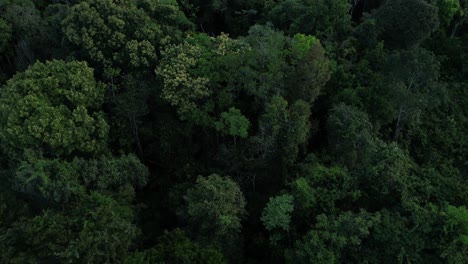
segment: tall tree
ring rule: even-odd
[[[374,15],[381,33],[380,37],[385,41],[386,45],[393,48],[409,48],[420,43],[429,37],[431,33],[435,31],[439,26],[438,13],[438,8],[423,0],[389,0],[376,11]]]
[[[372,127],[367,114],[354,107],[342,103],[332,107],[328,120],[328,139],[330,146],[335,151],[335,160],[339,163],[351,168],[361,165],[362,166],[366,166],[368,160],[374,148],[374,141]]]
[[[239,187],[235,182],[228,178],[214,174],[207,177],[198,177],[197,182],[195,186],[187,190],[187,194],[183,197],[186,203],[186,217],[191,229],[195,232],[198,241],[201,241],[203,245],[212,244],[225,252],[230,250],[229,248],[234,244],[241,230],[241,221],[245,216],[245,199]]]
[[[290,34],[302,33],[314,35],[327,42],[332,42],[344,37],[347,32],[350,28],[351,17],[349,11],[350,6],[349,1],[343,0],[320,0],[316,1],[298,0],[277,0],[275,1],[266,1],[266,19],[271,22],[278,28]]]
[[[94,155],[102,153],[106,150],[108,127],[103,114],[100,109],[103,102],[104,92],[104,86],[94,80],[93,71],[85,62],[75,62],[51,61],[46,63],[38,62],[24,72],[19,73],[9,80],[2,90],[0,96],[2,100],[0,105],[1,113],[0,139],[4,147],[4,153],[9,154],[12,160],[18,159],[30,151],[46,157],[68,157],[73,154]]]

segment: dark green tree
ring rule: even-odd
[[[294,68],[288,77],[287,86],[287,98],[292,101],[299,100],[303,100],[310,103],[313,103],[321,93],[325,85],[330,78],[331,72],[331,61],[327,58],[325,50],[318,39],[309,35],[295,34],[291,42],[291,47],[290,47],[292,59],[291,63]]]
[[[202,245],[211,244],[225,251],[232,245],[238,237],[241,230],[241,220],[246,216],[245,205],[245,199],[238,185],[229,178],[214,174],[207,177],[198,177],[196,185],[189,189],[184,197],[186,204],[186,210],[185,215],[190,226],[197,236],[197,240],[202,242]]]
[[[349,1],[343,0],[332,0],[328,1],[324,0],[313,1],[301,0],[277,0],[275,1],[266,1],[266,19],[272,22],[274,26],[290,34],[302,33],[314,35],[325,41],[336,41],[338,37],[343,37],[350,28],[351,17],[349,13],[350,6]]]
[[[328,121],[328,138],[331,149],[333,149],[335,153],[335,160],[339,163],[351,168],[353,168],[360,165],[365,166],[366,162],[372,154],[374,147],[374,142],[372,126],[366,113],[354,107],[342,103],[332,107]]]
[[[212,247],[201,247],[187,237],[184,232],[179,229],[176,229],[170,232],[165,231],[165,232],[158,240],[158,245],[150,249],[140,252],[134,253],[125,259],[124,264],[141,264],[164,263],[188,263],[211,264],[226,263],[224,256],[216,249]]]
[[[379,30],[381,30],[381,37],[389,47],[396,48],[409,48],[420,43],[429,37],[431,33],[435,31],[439,27],[438,12],[438,8],[423,0],[389,0],[375,12],[374,16],[375,16]]]
[[[379,221],[379,214],[374,215],[364,211],[357,213],[346,212],[336,217],[329,217],[324,214],[317,216],[314,228],[307,233],[301,240],[296,241],[293,249],[286,251],[286,263],[332,263],[344,261],[359,261],[360,250],[360,246],[363,240],[368,237],[374,224]]]
[[[51,210],[45,210],[36,216],[15,222],[5,233],[0,236],[0,243],[2,247],[1,260],[10,263],[23,263],[43,261],[54,262],[69,262],[86,263],[93,262],[110,263],[122,260],[138,233],[138,229],[132,224],[133,214],[131,208],[126,205],[121,205],[110,197],[93,192],[82,200],[76,208],[62,212]]]

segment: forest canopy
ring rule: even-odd
[[[22,0],[0,0],[0,263],[214,263],[466,263],[468,252],[468,0]]]

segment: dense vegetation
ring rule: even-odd
[[[468,0],[70,0],[0,0],[0,263],[396,263],[466,263],[468,252]]]

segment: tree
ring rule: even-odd
[[[181,30],[190,29],[192,25],[180,10],[176,1],[154,1],[144,0],[140,1],[124,0],[86,0],[74,5],[71,9],[67,17],[63,20],[65,41],[73,46],[77,57],[86,60],[95,67],[98,73],[102,76],[113,81],[117,80],[120,75],[125,75],[132,72],[138,72],[151,73],[156,66],[158,51],[162,44],[176,39],[180,39],[182,35]]]
[[[466,20],[468,9],[468,2],[465,0],[459,0],[460,4],[460,8],[456,14],[453,23],[454,24],[451,32],[450,37],[453,38],[459,34],[458,30],[464,26],[462,25],[466,25],[467,19]],[[450,9],[449,8],[450,12],[453,12],[453,4]]]
[[[15,65],[14,70],[25,70],[28,66],[32,65],[41,53],[40,47],[46,46],[44,41],[46,33],[44,22],[41,17],[33,2],[29,0],[13,0],[9,1],[3,1],[0,6],[1,17],[9,23],[13,32],[13,40],[16,45],[13,45],[14,49],[14,53],[13,60]]]
[[[468,252],[468,211],[465,206],[457,207],[450,205],[448,205],[446,209],[441,213],[444,219],[443,231],[445,243],[441,243],[442,248],[441,257],[451,263],[463,263],[464,257]]]
[[[296,34],[294,38],[290,38],[268,26],[254,25],[249,31],[249,35],[242,39],[249,45],[238,56],[240,61],[236,61],[236,64],[230,65],[231,69],[227,78],[227,84],[229,89],[237,92],[242,90],[255,98],[251,107],[253,112],[264,107],[273,96],[282,96],[291,103],[301,99],[308,103],[313,103],[330,77],[330,62],[325,54],[325,50],[318,39],[313,36],[301,34]]]
[[[186,216],[191,228],[199,235],[204,234],[197,239],[205,244],[211,243],[226,250],[225,246],[233,241],[238,235],[241,229],[241,221],[246,213],[245,208],[245,199],[239,187],[235,182],[228,178],[214,174],[207,177],[198,176],[196,185],[188,190],[184,198],[187,205],[186,210]]]
[[[249,33],[245,40],[249,44],[250,48],[244,55],[242,65],[234,74],[234,82],[238,85],[246,92],[251,95],[255,96],[256,101],[262,103],[267,102],[273,95],[284,95],[286,74],[290,68],[286,61],[288,40],[282,33],[268,26],[255,25],[250,28]]]
[[[264,225],[267,230],[271,231],[275,229],[281,229],[287,231],[290,229],[291,215],[290,215],[294,208],[293,202],[294,200],[293,196],[285,194],[286,195],[282,195],[274,197],[270,197],[269,201],[263,211],[261,219]]]
[[[378,212],[381,220],[374,224],[372,233],[367,237],[367,241],[362,245],[365,249],[363,253],[364,257],[368,262],[391,263],[407,261],[414,262],[425,262],[422,253],[426,245],[425,234],[420,234],[425,230],[430,231],[433,219],[424,217],[424,221],[416,225],[410,220],[419,218],[415,213],[408,217],[398,211],[385,209]],[[436,262],[435,256],[431,256],[427,261]]]
[[[259,19],[259,15],[264,5],[264,0],[238,0],[234,1],[212,0],[183,0],[184,12],[191,14],[192,20],[196,25],[200,25],[200,29],[204,32],[211,32],[218,34],[221,32],[228,32],[233,35],[237,36],[245,34],[249,27]]]
[[[438,0],[434,3],[438,8],[439,21],[440,21],[442,27],[449,27],[456,13],[461,11],[461,8],[459,0]]]
[[[331,147],[335,153],[335,158],[337,162],[351,168],[357,165],[361,165],[365,166],[367,160],[369,159],[374,147],[374,142],[372,126],[366,113],[361,111],[357,108],[340,103],[331,109],[328,120],[328,140]]]
[[[189,30],[193,26],[179,9],[177,1],[123,0],[85,0],[72,6],[63,22],[64,43],[71,48],[71,55],[76,58],[88,61],[95,69],[98,77],[107,82],[111,118],[113,127],[111,137],[113,145],[119,145],[127,151],[132,151],[136,149],[140,156],[144,155],[143,144],[145,137],[144,132],[149,130],[143,128],[142,121],[149,113],[149,107],[147,103],[154,98],[160,90],[155,88],[161,85],[154,75],[154,70],[158,62],[162,46],[171,43],[181,41],[183,34],[182,30]]]
[[[325,41],[334,41],[338,38],[342,38],[350,28],[351,18],[349,14],[349,1],[341,0],[321,0],[317,1],[297,0],[278,0],[276,1],[267,1],[266,6],[266,19],[271,22],[278,28],[290,34],[302,33],[314,35]]]
[[[175,45],[167,45],[162,52],[161,62],[159,66],[156,70],[156,74],[161,77],[163,84],[161,95],[162,98],[174,107],[181,118],[197,125],[214,128],[213,124],[217,118],[217,114],[233,106],[233,99],[237,97],[238,89],[229,86],[229,82],[232,77],[235,57],[240,56],[248,49],[248,45],[244,41],[231,39],[228,35],[222,34],[216,38],[207,36],[206,34],[199,34],[188,37],[183,43]]]
[[[0,54],[1,54],[5,53],[11,44],[12,33],[12,29],[10,24],[6,21],[4,19],[0,18]]]
[[[438,106],[443,100],[445,91],[443,83],[439,82],[439,72],[440,64],[435,55],[431,52],[423,48],[417,47],[406,50],[384,53],[375,59],[380,58],[383,62],[373,77],[371,82],[364,85],[364,87],[369,87],[369,89],[361,89],[359,92],[371,120],[377,129],[387,128],[393,131],[393,140],[403,140],[410,132],[406,128],[419,126],[421,115],[427,110]]]
[[[197,63],[197,59],[201,54],[201,49],[186,42],[178,45],[171,45],[162,51],[162,57],[160,65],[156,72],[163,80],[162,98],[167,101],[176,108],[179,114],[184,119],[196,109],[198,101],[207,98],[212,93],[208,85],[210,80],[206,77],[193,76],[193,69]]]
[[[423,0],[389,0],[374,13],[378,26],[382,29],[381,39],[383,39],[388,47],[397,48],[410,48],[420,43],[427,38],[439,27],[438,13],[438,9],[434,6]]]
[[[310,124],[309,120],[310,116],[310,110],[308,104],[300,100],[296,102],[287,109],[288,102],[280,96],[274,96],[266,107],[265,112],[260,118],[259,123],[259,130],[257,135],[252,139],[255,145],[252,146],[257,153],[263,159],[280,159],[287,165],[291,165],[295,160],[299,152],[299,146],[307,141],[309,133]]]
[[[287,233],[287,237],[291,243],[291,238],[290,231],[293,227],[291,223],[292,214],[294,210],[294,197],[288,194],[285,194],[272,197],[271,196],[269,200],[262,212],[261,219],[263,225],[268,231],[270,246],[271,247],[281,252],[272,252],[272,255],[277,257],[282,258],[281,251],[285,245],[281,242],[285,240]]]
[[[254,151],[258,153],[259,157],[262,159],[268,159],[278,151],[278,147],[277,138],[278,138],[284,123],[286,123],[288,118],[287,107],[288,103],[285,99],[280,96],[273,96],[270,101],[265,108],[265,111],[259,119],[259,125],[258,134],[253,139],[253,146],[255,147]]]
[[[85,197],[76,208],[62,212],[48,209],[43,211],[38,215],[31,218],[22,219],[12,225],[10,229],[0,236],[0,244],[4,250],[0,253],[1,259],[7,262],[14,263],[37,262],[43,260],[54,262],[81,262],[85,263],[92,262],[108,263],[122,260],[133,240],[138,235],[138,230],[132,223],[134,214],[129,206],[120,204],[110,197],[96,192],[91,192],[89,196]]]
[[[346,212],[335,217],[331,217],[322,214],[317,216],[314,228],[307,233],[301,240],[296,241],[294,248],[286,251],[286,263],[332,263],[344,261],[359,261],[359,256],[360,246],[362,242],[370,233],[370,231],[374,224],[379,221],[379,214],[374,215],[364,211],[357,213]]]
[[[73,205],[83,199],[90,190],[98,191],[111,192],[116,198],[121,194],[123,201],[128,202],[127,189],[140,188],[146,185],[148,174],[146,167],[133,155],[116,158],[112,158],[102,157],[98,159],[87,160],[82,158],[75,158],[72,162],[68,162],[56,159],[52,160],[40,160],[26,161],[22,162],[11,180],[15,189],[30,197],[35,203],[43,203],[50,207],[55,207],[61,204],[68,204]]]
[[[287,97],[289,101],[302,100],[312,104],[320,94],[323,88],[330,78],[331,72],[331,63],[325,54],[325,50],[318,39],[313,36],[301,34],[297,34],[293,37],[290,48],[293,58],[291,62],[294,68],[288,77],[288,82]]]
[[[26,152],[31,151],[49,157],[68,157],[75,153],[91,156],[105,152],[108,127],[103,114],[100,110],[104,94],[104,89],[102,85],[94,80],[93,71],[85,62],[75,62],[51,61],[44,63],[38,62],[27,70],[16,75],[7,82],[0,95],[1,101],[0,105],[1,113],[0,140],[4,147],[4,152],[14,159],[21,158]]]
[[[428,109],[421,116],[420,123],[409,127],[410,133],[410,140],[407,144],[412,157],[419,167],[416,173],[422,179],[430,179],[432,188],[427,190],[428,196],[441,202],[444,201],[454,205],[462,205],[461,201],[465,201],[468,193],[466,190],[465,164],[468,148],[466,147],[467,141],[467,133],[463,133],[467,125],[466,110],[466,90],[462,84],[457,82],[453,83],[449,82],[446,87],[447,96],[442,96],[438,98],[442,103],[436,107]]]
[[[301,100],[298,100],[291,105],[288,115],[289,115],[288,121],[284,128],[283,143],[282,147],[284,152],[283,158],[284,164],[292,165],[296,160],[299,153],[299,147],[304,144],[306,144],[310,134],[309,133],[311,124],[310,123],[310,118],[311,112],[309,104]]]
[[[361,194],[358,188],[358,181],[348,172],[344,169],[339,167],[326,167],[322,165],[310,163],[299,164],[297,169],[293,173],[298,176],[289,185],[292,194],[295,198],[296,202],[296,214],[301,215],[301,219],[308,219],[312,216],[323,214],[330,215],[339,211],[340,209],[345,210],[352,207],[352,204],[357,201]],[[338,204],[342,206],[341,209]]]
[[[236,137],[246,138],[248,135],[248,131],[250,124],[250,122],[237,108],[231,107],[228,112],[221,113],[221,117],[219,121],[217,121],[215,125],[217,130],[221,131],[223,133],[230,135],[234,137],[234,143],[236,144]]]
[[[465,263],[468,254],[467,231],[468,176],[468,59],[467,0],[0,0],[0,263],[397,263]]]
[[[72,45],[78,58],[88,60],[96,69],[98,74],[108,79],[113,79],[124,73],[131,71],[143,71],[154,68],[157,56],[156,51],[163,33],[159,25],[142,9],[137,7],[134,1],[126,0],[122,1],[112,0],[91,0],[80,2],[72,7],[68,15],[63,21],[65,40]]]
[[[372,155],[372,157],[367,167],[363,171],[358,172],[361,189],[363,190],[363,198],[371,209],[394,206],[401,203],[403,198],[406,194],[410,179],[411,160],[408,157],[395,143],[387,144],[379,142],[376,150]]]
[[[310,117],[311,113],[309,104],[301,100],[296,101],[292,105],[288,107],[288,103],[282,96],[273,96],[266,105],[263,113],[258,119],[258,126],[257,133],[250,138],[250,142],[248,146],[248,154],[250,158],[251,166],[258,169],[259,180],[267,180],[269,183],[261,183],[265,185],[270,184],[272,185],[285,183],[289,175],[288,170],[305,151],[310,134]]]
[[[123,259],[133,241],[137,237],[139,230],[134,223],[135,212],[132,204],[135,198],[135,189],[143,187],[147,183],[148,171],[134,155],[117,158],[107,158],[103,157],[97,160],[87,160],[80,158],[76,158],[71,162],[56,159],[52,160],[44,160],[24,161],[10,178],[11,190],[28,205],[29,210],[23,212],[17,221],[9,223],[9,217],[5,219],[7,223],[0,223],[5,231],[0,237],[0,246],[5,249],[0,255],[2,261],[17,263],[32,262],[43,260],[66,262],[115,262]]]
[[[196,243],[186,237],[185,233],[179,229],[176,229],[170,232],[166,231],[158,240],[158,245],[150,249],[140,252],[134,253],[125,259],[124,264],[141,264],[164,263],[187,263],[211,264],[226,263],[224,256],[219,251],[212,247],[201,247]]]
[[[363,253],[367,262],[391,263],[407,261],[409,262],[456,263],[463,263],[466,252],[468,248],[463,241],[466,231],[466,209],[463,207],[457,207],[447,204],[439,206],[433,204],[429,204],[424,206],[413,204],[405,207],[403,211],[391,209],[384,209],[379,212],[380,220],[374,224],[372,232],[362,246],[366,248]],[[438,237],[438,241],[432,241],[432,237]]]
[[[441,94],[440,87],[437,82],[439,77],[439,63],[432,53],[423,49],[414,49],[407,52],[398,53],[390,56],[386,62],[384,70],[386,72],[387,82],[392,86],[387,88],[392,96],[391,101],[394,105],[396,112],[394,117],[396,121],[394,133],[394,139],[398,139],[406,121],[418,122],[418,117],[423,110],[429,107],[433,107],[438,105],[439,101],[433,97]]]
[[[2,73],[0,73],[0,85],[3,85],[3,83],[8,77],[6,68],[7,69],[12,66],[10,61],[9,64],[11,65],[5,65],[11,55],[13,45],[12,44],[13,34],[11,25],[5,20],[2,18],[0,18],[0,59],[4,60],[5,62],[4,63],[0,63],[0,69]]]
[[[138,7],[144,10],[148,13],[150,17],[158,22],[161,29],[165,38],[170,38],[176,41],[183,39],[186,31],[193,31],[194,25],[186,16],[181,7],[183,1],[169,0],[163,1],[141,0],[137,1]]]

